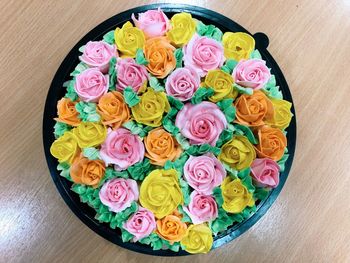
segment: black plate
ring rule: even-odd
[[[241,26],[224,16],[210,10],[194,6],[174,4],[153,4],[139,7],[120,13],[105,21],[93,29],[82,38],[72,49],[63,61],[55,75],[52,82],[47,96],[44,113],[43,124],[43,140],[46,158],[52,178],[58,190],[66,203],[71,209],[84,223],[101,236],[118,245],[137,252],[154,255],[165,256],[173,256],[188,255],[186,251],[175,252],[168,250],[154,250],[149,246],[138,243],[123,243],[119,232],[110,228],[107,224],[101,223],[94,219],[96,212],[86,204],[80,202],[78,195],[70,190],[71,182],[60,176],[56,168],[58,163],[56,159],[50,154],[50,147],[54,140],[53,129],[55,122],[53,118],[56,117],[57,111],[56,107],[58,100],[64,96],[66,88],[62,88],[63,83],[70,78],[69,74],[79,62],[78,57],[80,53],[77,49],[91,40],[101,40],[104,34],[123,24],[130,19],[132,13],[139,13],[151,9],[155,9],[159,7],[170,17],[174,14],[180,12],[186,12],[191,13],[194,18],[198,18],[206,24],[212,24],[224,31],[236,31],[250,33]],[[292,163],[294,155],[296,140],[296,120],[294,106],[292,106],[292,112],[294,116],[287,130],[288,148],[290,155],[285,165],[285,171],[281,173],[279,186],[272,190],[269,196],[265,201],[258,204],[256,213],[241,223],[234,226],[214,238],[213,248],[217,248],[234,239],[246,231],[263,216],[275,200],[280,192],[288,176]],[[267,50],[269,42],[268,37],[262,33],[257,33],[253,35],[256,42],[256,47],[259,51],[276,78],[277,83],[280,87],[282,91],[284,99],[293,102],[288,85],[280,69],[274,59]]]

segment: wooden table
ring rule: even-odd
[[[212,9],[235,20],[252,32],[265,32],[270,38],[270,51],[281,67],[289,83],[293,96],[297,113],[298,137],[296,156],[290,176],[280,196],[265,216],[245,234],[229,244],[208,254],[180,258],[157,258],[136,253],[120,248],[97,235],[81,222],[68,208],[57,191],[50,177],[43,151],[41,132],[43,108],[49,85],[58,67],[67,53],[78,40],[97,24],[122,11],[146,3],[142,1],[77,1],[63,0],[59,1],[5,1],[0,2],[0,80],[1,100],[0,172],[0,262],[197,262],[350,262],[350,78],[350,0],[250,1],[210,1],[192,0],[192,4]]]

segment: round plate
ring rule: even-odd
[[[58,100],[64,96],[66,88],[62,88],[63,83],[70,78],[69,74],[79,62],[78,57],[80,53],[78,49],[91,40],[100,40],[104,34],[117,27],[121,27],[125,22],[130,20],[132,13],[139,13],[151,9],[156,9],[159,7],[170,17],[174,14],[180,12],[186,12],[191,13],[193,17],[198,19],[207,24],[212,24],[224,31],[236,31],[250,33],[241,26],[224,16],[210,10],[194,6],[174,4],[153,4],[139,7],[120,13],[105,21],[93,29],[82,38],[72,49],[61,64],[54,77],[49,90],[46,101],[43,122],[43,140],[46,158],[51,175],[54,182],[63,199],[70,208],[84,223],[101,236],[118,245],[131,250],[147,254],[163,256],[172,256],[189,255],[184,251],[175,252],[168,250],[154,250],[149,246],[138,243],[124,243],[121,238],[119,230],[113,230],[106,224],[98,222],[94,217],[96,212],[86,204],[80,202],[79,196],[70,190],[72,183],[60,176],[56,168],[58,164],[57,160],[50,154],[50,147],[55,139],[53,133],[54,119],[57,113],[56,107]],[[241,223],[234,225],[226,231],[218,235],[214,239],[213,248],[217,248],[234,239],[246,231],[263,216],[277,197],[281,190],[286,180],[291,167],[294,155],[296,140],[296,117],[293,105],[291,110],[294,116],[287,130],[288,148],[290,155],[285,165],[285,169],[280,176],[280,182],[277,188],[273,189],[266,200],[257,204],[257,210],[252,216]],[[283,94],[284,99],[292,102],[292,98],[286,81],[280,69],[274,59],[267,50],[269,41],[266,35],[262,33],[257,33],[253,35],[256,42],[256,47],[260,52],[267,65],[275,76],[278,84]]]

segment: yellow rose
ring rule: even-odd
[[[236,179],[232,180],[228,175],[223,182],[221,186],[222,194],[224,201],[222,206],[224,210],[230,213],[241,213],[247,206],[251,207],[254,206],[255,202],[252,195],[242,183],[240,179]]]
[[[238,91],[233,87],[234,81],[233,77],[229,74],[221,70],[217,69],[218,70],[210,70],[206,76],[205,79],[204,83],[206,87],[211,87],[215,91],[214,95],[209,98],[209,100],[213,102],[217,102],[223,99],[228,98],[236,98],[238,94]]]
[[[187,252],[194,254],[195,253],[205,253],[209,252],[211,248],[213,243],[213,239],[212,232],[209,227],[205,224],[200,224],[196,225],[190,225],[187,230],[186,234],[180,242]]]
[[[54,141],[50,148],[50,151],[52,155],[56,158],[57,158],[60,163],[65,162],[71,164],[79,152],[79,149],[76,136],[70,131],[67,131],[60,137]]]
[[[272,120],[268,120],[264,122],[273,127],[283,130],[288,127],[292,118],[293,114],[292,115],[291,110],[292,105],[291,103],[285,100],[275,99],[270,99],[272,103],[274,110],[274,116]]]
[[[219,160],[220,160],[236,170],[242,170],[246,168],[250,167],[253,161],[256,157],[256,153],[253,146],[245,136],[236,136],[222,146],[220,154],[218,156]]]
[[[196,23],[195,21],[189,13],[176,13],[171,19],[171,24],[172,28],[167,34],[167,36],[171,42],[175,45],[180,47],[186,44],[187,44],[194,34],[196,30]]]
[[[161,122],[164,112],[168,112],[170,109],[170,105],[164,92],[155,92],[152,88],[148,88],[146,92],[141,95],[139,103],[131,108],[133,116],[137,122],[153,127],[157,127],[161,125]]]
[[[94,147],[100,145],[105,139],[107,135],[107,128],[103,124],[91,122],[82,122],[74,129],[73,130],[74,135],[77,137],[78,144],[80,148]]]
[[[114,33],[115,42],[118,50],[122,53],[122,57],[135,57],[136,55],[137,49],[139,48],[143,49],[144,47],[145,41],[145,37],[143,31],[134,26],[128,21],[121,27],[123,28],[116,28],[115,32]]]
[[[237,61],[241,60],[242,59],[248,59],[255,46],[255,41],[253,37],[248,34],[241,32],[234,33],[230,32],[227,32],[223,34],[222,42],[224,49],[224,54],[227,59],[233,59]]]
[[[153,212],[156,218],[160,219],[172,213],[179,205],[183,203],[183,195],[179,185],[177,173],[175,169],[166,170],[160,169],[156,169],[151,172],[144,180],[141,185],[140,190],[140,195],[139,200],[142,206],[148,209]]]

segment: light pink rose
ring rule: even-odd
[[[193,191],[190,196],[191,200],[188,206],[186,208],[184,205],[183,209],[188,215],[191,219],[194,225],[195,224],[200,224],[204,222],[209,222],[217,218],[218,216],[218,209],[217,204],[213,196],[209,195],[205,195],[197,192],[198,191]]]
[[[236,83],[244,87],[248,87],[254,89],[259,89],[263,88],[266,83],[267,83],[271,76],[270,71],[267,67],[265,61],[260,59],[250,59],[248,60],[243,60],[239,61],[232,74],[233,78],[234,78]]]
[[[214,147],[221,133],[227,126],[227,121],[224,114],[221,111],[217,105],[211,102],[205,101],[198,104],[193,105],[190,103],[185,104],[182,110],[179,111],[176,118],[175,124],[180,130],[181,134],[185,137],[189,139],[191,144],[203,144],[208,143]]]
[[[138,16],[138,21],[133,13],[131,17],[136,27],[137,27],[143,31],[146,37],[146,38],[150,38],[162,36],[170,29],[170,23],[168,18],[160,8],[157,9],[159,10],[149,10],[143,13],[139,13]]]
[[[183,47],[184,58],[184,62],[185,66],[192,66],[198,73],[202,78],[207,74],[209,70],[220,68],[223,64],[225,59],[224,55],[224,51],[223,47],[221,43],[213,39],[203,36],[199,37],[196,33],[189,42],[188,44]]]
[[[253,179],[256,183],[258,186],[275,188],[279,183],[279,175],[280,167],[275,161],[268,158],[258,158],[253,161],[253,162],[251,166],[251,174]]]
[[[118,171],[127,169],[130,166],[134,164],[143,160],[145,151],[144,146],[141,140],[138,136],[133,134],[128,130],[124,128],[120,128],[116,130],[109,129],[106,139],[101,146],[100,154],[103,161],[104,161],[107,167],[110,164],[115,164],[115,169]]]
[[[77,75],[74,88],[80,99],[85,102],[98,102],[99,98],[104,95],[108,91],[109,81],[109,75],[103,75],[98,69],[94,68],[90,68]]]
[[[200,78],[197,72],[193,68],[189,67],[179,68],[172,72],[168,77],[166,81],[165,86],[167,94],[173,96],[181,101],[185,101],[191,98],[195,92],[199,88],[200,82]]]
[[[213,188],[220,185],[224,179],[226,175],[226,171],[220,161],[211,154],[196,157],[192,156],[187,160],[184,166],[184,177],[190,186],[197,191],[204,194],[212,194]]]
[[[85,45],[84,50],[82,56],[79,57],[79,59],[90,67],[97,67],[103,73],[108,73],[109,66],[109,62],[111,58],[117,56],[117,52],[114,46],[108,44],[102,41],[90,41]]]
[[[156,223],[154,215],[151,211],[142,207],[139,207],[138,211],[134,214],[124,223],[123,228],[129,232],[130,233],[134,235],[133,242],[135,242],[141,239],[150,235],[156,228]]]
[[[139,195],[138,186],[135,180],[129,179],[119,178],[115,178],[104,183],[99,193],[100,200],[104,205],[108,206],[110,211],[118,213],[131,206],[131,203],[138,200]]]
[[[148,80],[149,76],[147,72],[147,70],[145,66],[137,64],[134,59],[130,58],[126,58],[122,59],[118,59],[116,67],[117,73],[117,81],[116,86],[117,90],[121,91],[122,92],[127,86],[131,86],[135,92],[138,92],[142,85]]]

